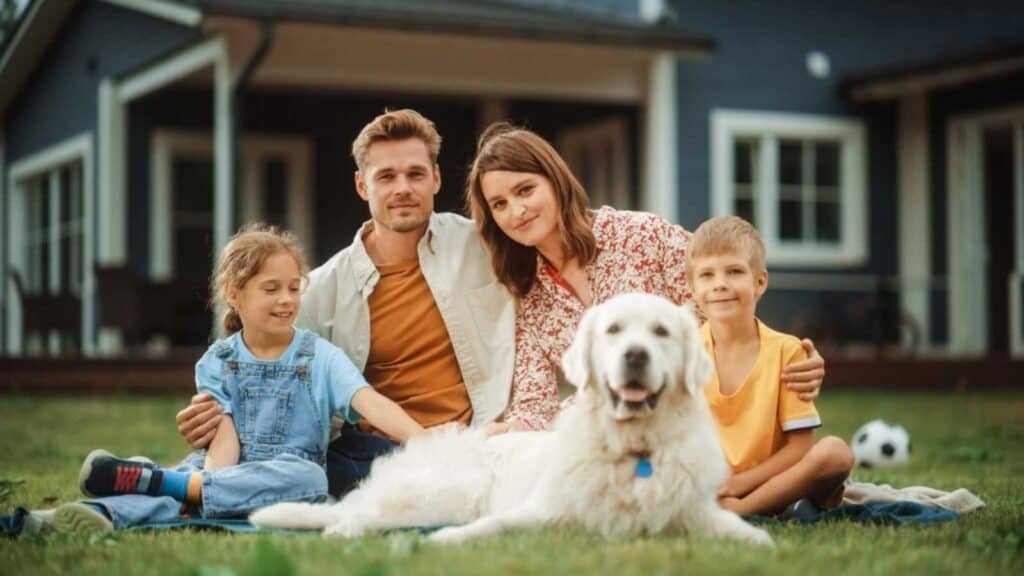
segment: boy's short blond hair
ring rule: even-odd
[[[756,228],[744,219],[736,216],[714,217],[700,225],[690,238],[687,251],[687,274],[692,275],[693,271],[691,263],[697,258],[733,253],[742,253],[747,255],[752,271],[757,274],[765,270],[765,249],[764,244]]]
[[[409,109],[388,111],[376,117],[362,129],[352,145],[352,155],[360,172],[364,171],[367,153],[372,144],[382,141],[399,141],[416,138],[424,142],[427,148],[431,164],[436,166],[441,144],[441,138],[433,122],[414,110]]]

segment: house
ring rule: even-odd
[[[254,217],[282,224],[297,232],[315,263],[348,244],[368,212],[353,190],[349,146],[359,127],[386,107],[415,107],[437,122],[442,135],[440,210],[460,210],[463,180],[478,132],[492,120],[509,118],[538,130],[560,149],[598,203],[654,211],[691,229],[710,215],[737,213],[755,221],[768,243],[771,288],[761,309],[770,324],[815,338],[823,349],[848,353],[885,348],[929,356],[1024,356],[1024,183],[1024,9],[1016,2],[798,2],[615,0],[309,0],[33,0],[0,56],[0,266],[4,273],[1,347],[9,356],[101,356],[156,348],[187,353],[206,344],[214,321],[205,301],[212,256],[239,224]]]

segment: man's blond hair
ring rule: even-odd
[[[364,171],[368,150],[374,143],[382,141],[399,141],[415,138],[420,139],[426,145],[432,166],[436,164],[440,149],[441,138],[433,122],[411,108],[392,111],[388,111],[376,117],[362,129],[352,145],[352,155],[360,172]]]
[[[693,271],[691,263],[697,258],[733,253],[738,253],[746,255],[753,273],[758,274],[765,269],[765,246],[756,228],[744,219],[736,216],[714,217],[701,224],[693,234],[689,242],[687,252],[687,275],[692,275]]]

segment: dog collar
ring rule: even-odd
[[[631,454],[637,458],[637,461],[634,468],[635,474],[638,478],[647,478],[653,475],[653,465],[650,459],[650,452],[638,452]]]

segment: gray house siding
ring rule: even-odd
[[[98,85],[104,77],[121,75],[153,61],[160,56],[183,45],[197,37],[195,30],[98,1],[90,0],[76,8],[66,24],[65,30],[54,42],[52,47],[7,113],[6,135],[8,164],[86,131],[95,132],[98,112]]]

